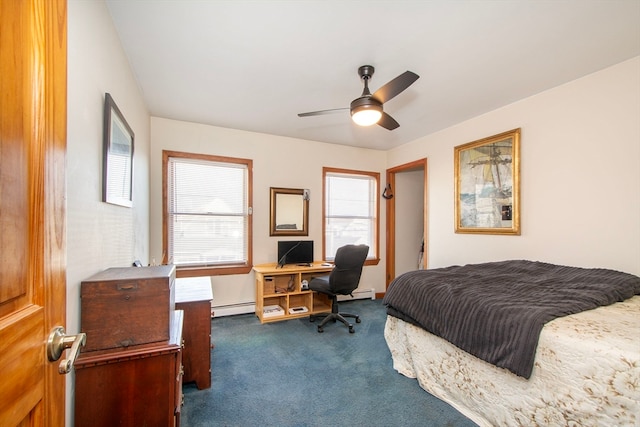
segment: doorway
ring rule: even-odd
[[[427,159],[425,158],[386,170],[387,187],[383,196],[386,200],[387,216],[386,228],[387,232],[386,247],[386,288],[398,274],[418,269],[426,269],[427,265]]]

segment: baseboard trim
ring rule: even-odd
[[[219,317],[236,315],[241,314],[246,314],[255,313],[255,303],[251,302],[252,303],[244,303],[222,306],[212,306],[211,310],[213,314],[212,317]]]

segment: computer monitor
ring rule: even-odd
[[[303,240],[301,241],[278,241],[278,266],[281,267],[286,264],[296,264],[311,265],[314,260],[314,255],[313,250],[314,246],[314,242],[309,240]]]

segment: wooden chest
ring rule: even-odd
[[[150,267],[137,267],[111,268],[101,272],[81,282],[81,331],[87,334],[87,340],[83,352],[131,346],[156,342],[168,341],[175,307],[175,268],[172,264]]]

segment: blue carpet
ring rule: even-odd
[[[391,356],[383,336],[386,313],[381,300],[356,300],[340,303],[340,310],[359,314],[363,323],[354,324],[356,332],[352,335],[342,323],[330,323],[325,326],[324,333],[317,333],[316,324],[304,318],[261,325],[254,314],[216,318],[212,319],[212,337],[215,347],[212,351],[212,388],[199,391],[192,383],[183,386],[185,404],[182,410],[181,426],[186,427],[211,426],[296,426],[439,426],[463,427],[476,425],[450,406],[422,390],[415,379],[406,378],[393,370]]]

